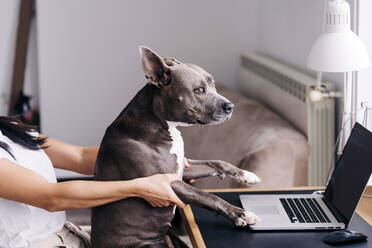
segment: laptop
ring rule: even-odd
[[[248,194],[239,196],[242,204],[243,208],[256,214],[262,220],[254,225],[250,225],[252,230],[314,230],[345,229],[348,225],[352,217],[369,179],[372,172],[372,133],[356,122],[342,153],[336,164],[336,167],[332,175],[324,192],[315,192],[311,194]]]

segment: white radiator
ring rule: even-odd
[[[250,97],[258,100],[285,118],[307,137],[310,147],[310,154],[308,166],[308,185],[312,186],[325,185],[329,169],[332,161],[335,138],[335,103],[334,99],[327,99],[317,102],[313,102],[309,101],[307,96],[311,86],[316,84],[315,79],[289,66],[272,59],[265,56],[254,54],[246,54],[241,57],[242,61],[240,86],[242,91]],[[330,90],[334,90],[334,84],[327,83],[323,86]]]
[[[310,147],[309,167],[308,174],[308,181],[311,186],[325,185],[330,168],[331,164],[334,153],[335,137],[335,100],[327,99],[320,102],[314,103],[308,101],[308,120],[307,118],[308,126],[308,134],[307,136]]]

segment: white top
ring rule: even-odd
[[[3,248],[18,248],[29,247],[30,243],[37,241],[61,229],[66,221],[65,211],[53,212],[49,212],[43,209],[1,198],[0,199],[0,247]],[[6,158],[16,163],[41,175],[49,182],[56,182],[56,176],[51,162],[49,158],[42,149],[37,151],[29,150],[15,143],[7,137],[3,135],[0,130],[0,140],[8,144],[13,155],[15,156],[16,160],[13,159],[4,149],[0,148],[0,158]]]

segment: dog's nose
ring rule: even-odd
[[[234,106],[235,105],[231,102],[226,102],[224,103],[223,103],[222,107],[225,113],[228,114],[232,113]]]

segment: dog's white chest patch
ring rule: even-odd
[[[167,121],[167,123],[169,127],[168,131],[169,131],[172,141],[172,146],[170,150],[170,154],[175,154],[177,158],[177,173],[182,179],[184,165],[183,161],[184,157],[184,146],[183,139],[181,135],[181,133],[176,127],[178,126],[185,125],[185,124],[177,122],[171,122]]]

